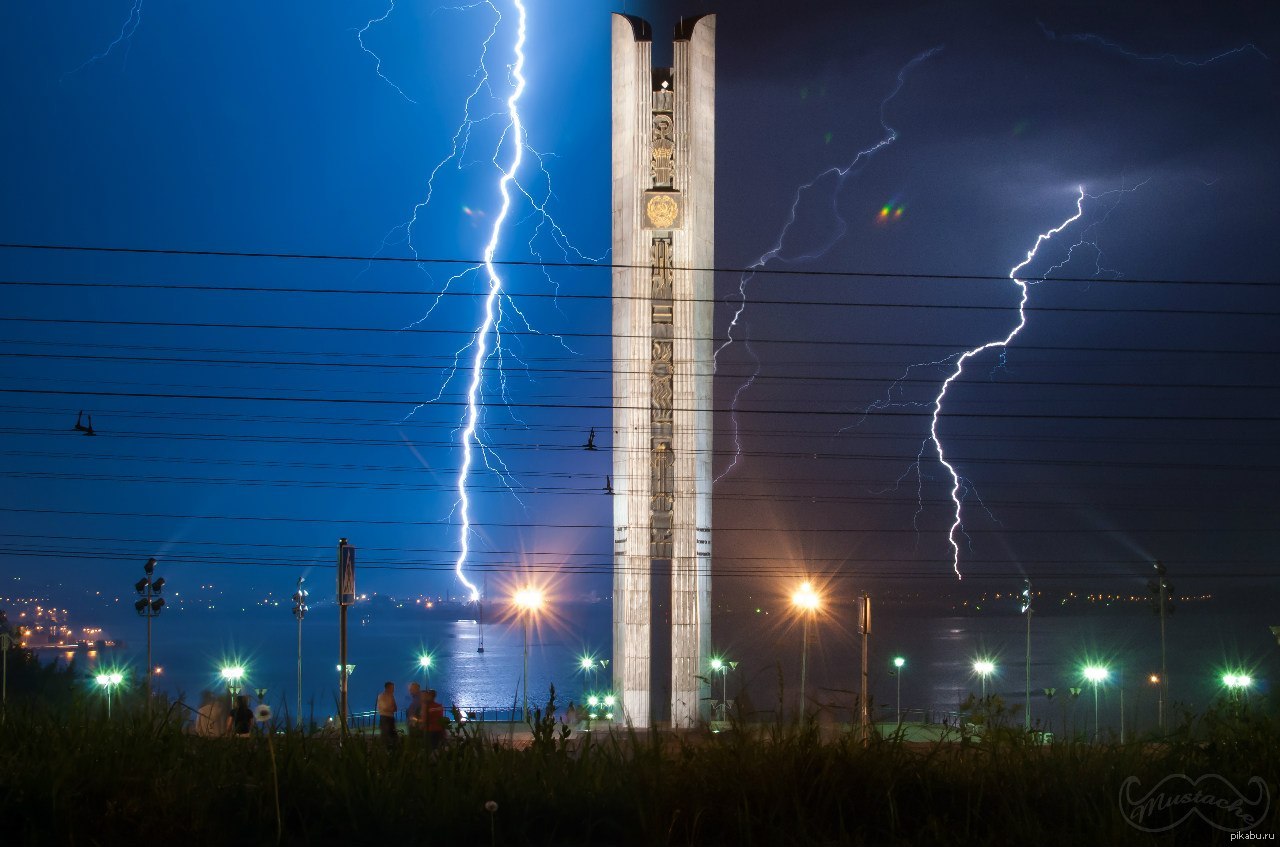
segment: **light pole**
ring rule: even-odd
[[[7,655],[13,643],[12,637],[6,632],[0,634],[0,653],[3,657],[3,674],[0,678],[0,720],[7,715]]]
[[[1240,701],[1243,695],[1247,700],[1247,691],[1254,681],[1248,674],[1237,674],[1227,673],[1222,678],[1223,684],[1232,692],[1233,698],[1236,702]]]
[[[422,669],[424,676],[424,688],[430,689],[429,676],[429,672],[432,662],[432,656],[428,653],[424,653],[418,657],[418,666]]]
[[[1095,696],[1095,710],[1094,741],[1096,742],[1099,736],[1099,705],[1098,694],[1099,684],[1107,679],[1109,672],[1107,668],[1100,666],[1089,666],[1084,669],[1083,674],[1086,679],[1092,683]]]
[[[111,720],[111,707],[112,689],[120,684],[123,679],[122,673],[115,671],[101,673],[96,676],[96,682],[105,689],[107,698],[107,704],[108,720]]]
[[[1030,661],[1031,642],[1032,592],[1030,579],[1024,579],[1024,588],[1021,594],[1021,611],[1026,617],[1025,683],[1025,703],[1024,710],[1025,730],[1030,733],[1031,727],[1030,700]]]
[[[241,689],[241,682],[245,675],[245,670],[243,666],[237,665],[222,667],[220,674],[227,686],[230,704],[230,708],[234,709],[235,704],[234,699]]]
[[[897,723],[900,727],[902,722],[901,699],[901,679],[905,665],[905,658],[900,656],[893,659],[893,664],[896,670],[895,672],[897,695]]]
[[[160,614],[162,608],[165,604],[165,599],[159,596],[166,581],[163,577],[152,578],[157,561],[154,557],[150,557],[144,565],[145,576],[134,585],[141,598],[135,602],[135,609],[139,615],[147,618],[147,692],[149,709],[152,695],[152,680],[154,667],[152,661],[152,619]]]
[[[713,672],[718,673],[722,676],[721,722],[727,721],[727,672],[731,669],[735,669],[738,663],[735,661],[731,662],[720,658],[712,658],[710,661],[710,667]]]
[[[1163,732],[1166,726],[1166,705],[1168,693],[1165,632],[1167,615],[1174,611],[1170,596],[1173,591],[1173,587],[1166,577],[1167,569],[1159,560],[1152,564],[1156,574],[1148,583],[1153,598],[1154,612],[1159,615],[1160,623],[1161,655],[1161,665],[1159,677],[1159,697],[1158,716],[1160,728]]]
[[[802,655],[800,689],[800,701],[799,714],[802,721],[805,709],[807,674],[807,658],[809,638],[809,626],[810,618],[815,614],[821,603],[821,598],[813,588],[810,582],[804,581],[792,596],[792,604],[799,612],[803,620],[802,633]]]
[[[981,659],[974,662],[973,668],[974,672],[980,676],[981,680],[982,700],[985,702],[987,696],[986,689],[987,677],[994,673],[996,666],[992,661],[985,659]]]
[[[520,611],[523,622],[523,633],[524,637],[522,691],[523,695],[523,720],[528,721],[529,717],[527,683],[528,677],[529,637],[531,620],[534,614],[543,606],[543,595],[541,591],[533,587],[526,587],[517,591],[513,598],[515,604]]]
[[[302,659],[302,622],[308,609],[306,602],[309,593],[303,587],[305,577],[298,577],[297,590],[293,596],[293,613],[297,621],[297,717],[299,728],[303,727],[302,704],[302,670],[303,666]]]

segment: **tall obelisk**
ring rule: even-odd
[[[625,719],[636,728],[651,725],[652,583],[654,572],[671,572],[671,725],[677,728],[691,728],[707,715],[710,598],[712,477],[712,316],[714,247],[715,15],[684,19],[675,34],[673,68],[653,68],[651,26],[639,18],[614,14],[612,30],[613,147],[612,152],[613,292],[614,681]]]

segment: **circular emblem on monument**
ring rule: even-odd
[[[677,219],[679,212],[679,206],[676,200],[666,195],[658,194],[650,197],[646,205],[646,215],[653,226],[660,229],[670,228]]]

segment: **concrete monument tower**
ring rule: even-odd
[[[612,28],[612,252],[614,561],[614,682],[626,721],[644,728],[652,722],[651,690],[663,690],[651,678],[654,574],[671,574],[671,725],[677,728],[693,727],[707,714],[707,658],[710,647],[710,593],[712,478],[712,321],[714,238],[715,85],[715,16],[683,19],[675,34],[673,68],[653,68],[651,26],[639,18],[614,14]]]

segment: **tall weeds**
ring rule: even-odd
[[[404,738],[391,750],[376,739],[290,731],[248,739],[194,737],[183,730],[175,711],[119,710],[112,721],[79,709],[56,716],[13,705],[0,741],[0,844],[213,843],[217,844],[356,844],[369,842],[526,845],[709,844],[760,845],[867,844],[1146,844],[1153,838],[1128,826],[1117,804],[1119,785],[1130,775],[1152,785],[1167,775],[1216,773],[1241,785],[1258,775],[1280,796],[1280,717],[1264,708],[1222,708],[1183,722],[1167,739],[1126,744],[1032,744],[1026,736],[992,731],[932,744],[907,744],[900,736],[863,741],[852,735],[824,741],[814,725],[741,726],[717,736],[624,732],[571,733],[555,721],[554,699],[534,716],[531,744],[517,748],[456,723],[449,744],[433,754],[421,738]],[[1229,834],[1192,819],[1161,837],[1163,843],[1228,844]]]

